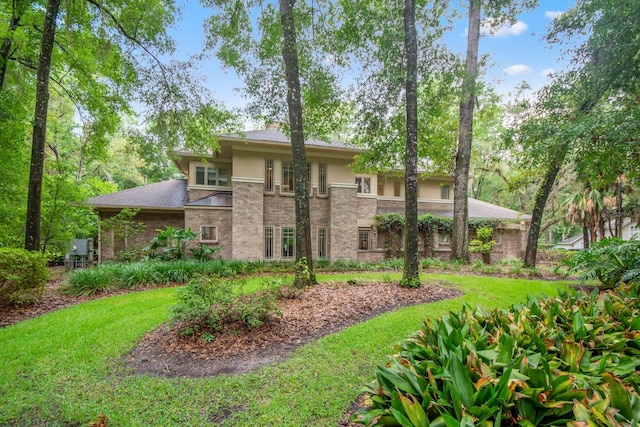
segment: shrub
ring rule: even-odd
[[[185,257],[187,246],[200,234],[189,229],[176,229],[170,226],[166,226],[164,230],[157,229],[158,235],[152,240],[148,250],[151,251],[148,258],[157,258],[163,260],[179,260]]]
[[[252,329],[260,326],[281,314],[277,307],[277,294],[283,281],[265,281],[261,290],[248,294],[244,293],[244,280],[234,279],[209,279],[200,278],[192,280],[185,288],[178,290],[178,304],[172,308],[172,323],[177,326],[180,333],[184,335],[191,335],[198,333],[212,335],[226,329],[237,330],[241,328]]]
[[[208,261],[212,259],[214,255],[222,249],[222,246],[217,246],[211,247],[201,242],[198,247],[190,249],[195,258],[199,261]]]
[[[47,261],[42,254],[21,249],[4,248],[0,248],[0,303],[9,303],[15,305],[29,304],[37,301],[41,298],[44,291],[44,286],[48,279]]]
[[[491,227],[484,226],[476,230],[476,239],[471,240],[468,247],[469,251],[473,253],[478,253],[482,254],[482,259],[484,263],[489,264],[490,260],[489,256],[492,250],[496,243],[496,241],[492,239],[493,231]]]
[[[569,267],[568,273],[579,273],[580,280],[585,281],[595,279],[599,280],[606,288],[612,288],[624,281],[640,281],[640,240],[634,239],[626,241],[616,238],[609,238],[593,244],[590,249],[578,252],[566,263]]]
[[[640,299],[637,283],[603,295],[569,294],[563,293],[557,298],[530,299],[527,303],[504,310],[485,311],[481,308],[465,308],[434,321],[427,321],[416,335],[396,346],[397,352],[387,365],[376,370],[376,379],[367,389],[368,407],[355,414],[356,421],[370,426],[393,425],[411,426],[536,425],[564,426],[573,425],[632,426],[640,417],[640,383],[636,371],[640,363],[640,342],[637,337],[640,326]]]

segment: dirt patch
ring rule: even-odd
[[[343,283],[324,283],[309,289],[297,298],[281,300],[279,306],[283,316],[273,322],[251,331],[243,330],[217,334],[211,342],[205,342],[199,335],[182,336],[167,326],[162,326],[147,334],[129,356],[129,361],[135,372],[165,376],[200,377],[221,374],[240,374],[250,372],[262,366],[283,361],[297,348],[312,341],[383,313],[403,307],[457,297],[461,294],[458,290],[427,283],[417,289],[406,289],[390,283],[369,282],[355,285]]]

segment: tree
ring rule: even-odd
[[[515,16],[520,10],[535,7],[537,0],[506,1],[502,0],[497,1],[469,0],[468,19],[468,33],[464,75],[462,81],[462,94],[460,106],[459,136],[454,177],[454,199],[453,228],[451,240],[451,259],[469,260],[468,245],[468,186],[473,134],[473,117],[476,95],[476,83],[478,75],[478,57],[480,34],[481,14],[483,10],[488,24],[493,28],[497,28],[507,22],[515,21]]]
[[[520,122],[519,129],[520,139],[530,141],[524,145],[531,151],[525,154],[529,160],[552,157],[537,196],[527,243],[524,265],[535,266],[540,224],[548,196],[558,173],[568,156],[576,155],[578,168],[594,171],[600,176],[585,175],[591,177],[590,181],[605,178],[611,183],[620,175],[620,166],[623,165],[631,171],[637,171],[637,137],[625,130],[630,115],[637,117],[640,67],[639,47],[635,41],[640,33],[640,4],[633,1],[610,2],[602,0],[581,0],[569,11],[553,21],[553,26],[546,38],[551,43],[566,43],[576,39],[580,40],[580,45],[567,49],[573,57],[573,68],[557,76],[552,84],[540,93],[536,112]],[[536,137],[541,131],[547,134],[542,138]],[[547,154],[539,150],[541,146],[547,148]],[[545,121],[547,129],[540,127]]]
[[[406,143],[405,166],[405,215],[406,219],[405,234],[404,267],[401,283],[407,287],[416,287],[420,285],[419,270],[418,241],[418,206],[417,199],[418,175],[417,166],[418,162],[417,153],[418,139],[417,134],[418,130],[417,73],[417,35],[415,19],[415,0],[405,0],[404,4],[403,13],[405,40],[405,52],[404,56],[406,61],[405,91],[406,101]]]
[[[300,287],[316,284],[313,272],[311,238],[311,227],[310,222],[307,165],[303,127],[303,113],[298,62],[298,52],[296,38],[296,33],[293,10],[295,0],[279,0],[282,31],[282,51],[287,87],[287,101],[289,113],[289,121],[295,180],[294,186],[296,219],[296,262],[306,264],[309,274],[304,270],[296,270],[295,284]]]
[[[296,284],[303,285],[315,283],[312,260],[305,138],[318,137],[325,139],[340,126],[340,115],[334,113],[340,110],[336,80],[324,58],[329,54],[326,50],[324,25],[316,21],[325,15],[320,11],[325,2],[319,1],[311,2],[291,0],[279,0],[277,9],[273,2],[263,6],[251,0],[226,0],[215,2],[216,10],[209,20],[208,44],[224,65],[234,68],[246,81],[244,90],[251,97],[247,110],[251,117],[264,120],[267,124],[278,123],[290,137],[294,167],[295,182],[294,189],[296,212],[296,260],[299,267],[296,271]]]

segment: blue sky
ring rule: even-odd
[[[561,71],[567,66],[567,61],[560,58],[560,53],[557,47],[551,48],[544,42],[543,37],[554,16],[574,6],[575,0],[540,0],[540,6],[535,10],[521,14],[516,25],[503,27],[494,35],[485,34],[480,40],[480,53],[490,55],[490,66],[485,77],[494,84],[499,94],[507,94],[524,80],[536,91],[549,81],[547,74],[552,71]],[[183,4],[182,17],[170,31],[177,43],[176,58],[181,59],[200,53],[204,44],[203,23],[206,17],[211,14],[211,10],[203,9],[196,0],[186,0]],[[242,81],[233,70],[223,70],[215,60],[203,61],[199,71],[215,98],[231,108],[244,106],[247,102],[233,89],[242,86]],[[452,50],[465,54],[467,21],[462,19],[445,39]]]

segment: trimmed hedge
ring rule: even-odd
[[[389,364],[376,370],[376,380],[366,388],[368,407],[355,415],[356,421],[369,426],[495,426],[506,425],[535,426],[539,425],[552,426],[582,425],[587,426],[635,426],[640,417],[640,298],[636,284],[620,286],[615,292],[569,295],[565,292],[556,298],[531,299],[525,304],[488,312],[480,308],[465,307],[461,312],[450,314],[432,322],[428,320],[414,337],[399,344]]]
[[[37,252],[33,252],[22,249],[4,248],[0,248],[0,303],[18,305],[33,303],[39,300],[42,296],[44,292],[44,287],[48,279],[47,261],[43,255]]]

